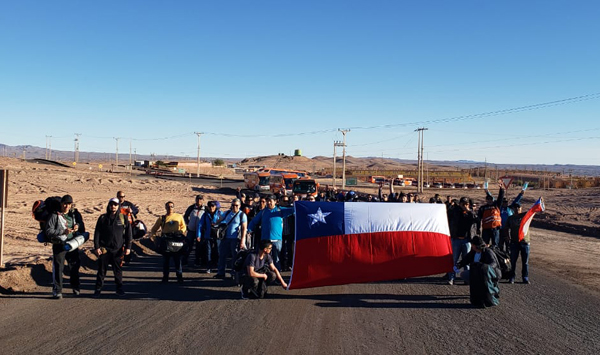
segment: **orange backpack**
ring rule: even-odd
[[[500,208],[493,206],[495,207],[487,208],[483,211],[482,226],[483,229],[492,229],[496,228],[501,227],[501,217]]]

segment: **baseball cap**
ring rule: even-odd
[[[72,196],[67,194],[68,195],[64,195],[61,199],[61,203],[71,204],[73,203],[73,199]]]
[[[114,203],[118,205],[120,202],[118,198],[112,198],[109,200],[109,204],[112,203]]]

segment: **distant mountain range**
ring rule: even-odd
[[[567,175],[572,174],[578,176],[600,176],[600,166],[588,165],[556,164],[552,165],[536,164],[496,164],[489,162],[482,162],[466,160],[452,161],[429,161],[425,163],[431,165],[461,169],[484,167],[491,169],[529,170],[554,172]],[[28,145],[18,146],[10,146],[0,143],[0,156],[30,159],[38,158],[55,160],[65,162],[72,162],[75,158],[74,151],[61,151],[53,150],[50,157],[46,156],[47,152],[45,148]],[[393,162],[408,166],[416,166],[417,160],[375,157],[357,157],[347,156],[346,164],[349,168],[360,165],[375,169],[381,169],[384,164]],[[115,153],[84,152],[79,151],[79,162],[115,161]],[[160,155],[146,155],[139,154],[131,156],[131,160],[147,160],[180,161],[194,159],[189,157]],[[219,158],[227,162],[241,162],[243,158],[202,157],[202,161],[212,161]],[[321,164],[330,162],[332,157],[318,156],[311,159]],[[128,153],[120,153],[118,158],[120,163],[125,164],[129,162],[130,157]],[[338,157],[337,162],[341,163],[341,157]]]

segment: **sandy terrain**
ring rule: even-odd
[[[10,170],[9,181],[8,207],[5,214],[4,260],[7,267],[0,272],[0,291],[7,292],[27,291],[37,287],[35,280],[35,268],[49,269],[50,247],[37,242],[38,223],[31,217],[31,207],[34,201],[53,195],[72,194],[75,206],[82,214],[88,231],[92,232],[97,218],[105,211],[108,200],[116,195],[117,190],[123,190],[126,194],[126,199],[140,206],[139,218],[150,227],[164,211],[164,203],[169,200],[174,201],[177,212],[182,214],[198,193],[204,194],[206,200],[217,200],[228,203],[232,197],[230,189],[221,189],[211,186],[197,186],[187,181],[168,181],[137,173],[112,173],[98,171],[97,164],[91,165],[82,164],[76,168],[68,168],[24,162],[8,158],[0,158],[0,168]],[[541,265],[585,287],[600,291],[600,242],[598,238],[600,222],[600,188],[580,190],[527,190],[523,204],[526,208],[540,196],[544,196],[547,212],[535,216],[532,244],[532,263]],[[485,198],[482,190],[430,189],[422,195],[425,202],[436,193],[453,197],[468,196],[481,204]],[[89,251],[91,242],[83,248],[88,258],[84,260],[84,272],[94,273],[94,257]],[[138,253],[153,253],[147,248],[139,244],[134,250]],[[376,193],[375,186],[359,189],[367,192]],[[509,190],[508,195],[512,199],[519,190]],[[407,187],[406,192],[415,190]]]

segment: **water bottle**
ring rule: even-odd
[[[527,182],[524,182],[522,189],[524,191],[527,189],[528,185],[529,182],[525,181]]]

